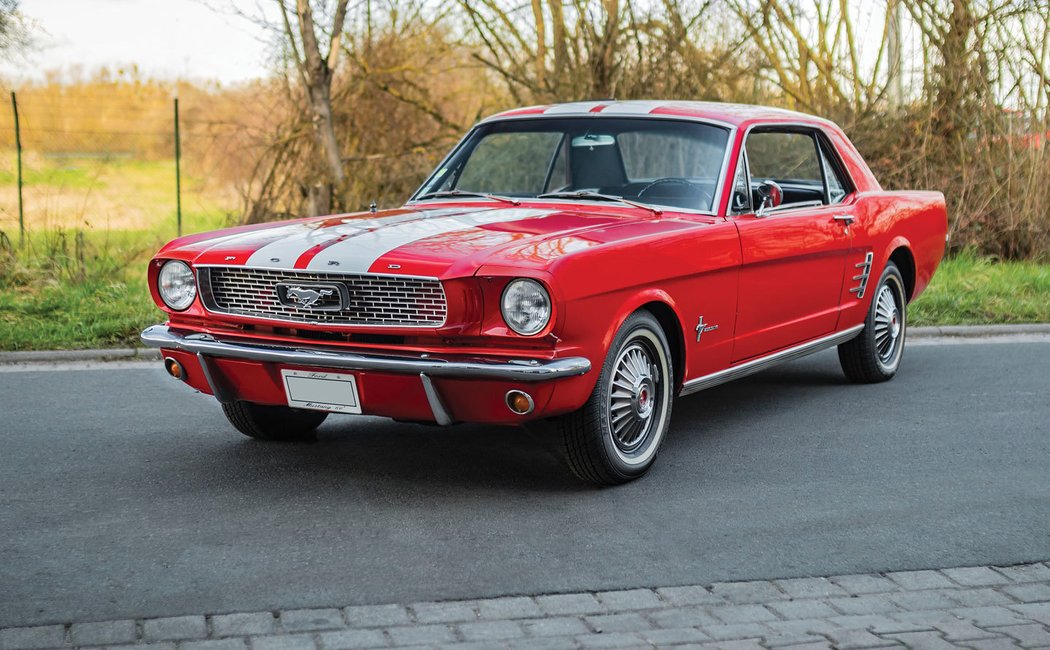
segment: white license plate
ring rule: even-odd
[[[350,374],[319,372],[282,369],[281,373],[289,407],[355,414],[362,413],[358,395],[355,376]]]

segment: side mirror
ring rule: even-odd
[[[764,216],[771,210],[779,206],[783,203],[784,194],[782,188],[775,181],[765,181],[757,188],[757,192],[759,199],[759,206],[755,215],[760,217]]]

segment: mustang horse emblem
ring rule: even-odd
[[[291,286],[286,289],[285,294],[288,300],[302,307],[307,308],[311,307],[323,298],[333,295],[334,291],[331,289],[310,289],[297,286]]]

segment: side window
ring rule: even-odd
[[[748,135],[746,147],[753,191],[762,182],[771,180],[779,184],[784,192],[783,206],[802,203],[825,203],[824,183],[820,153],[815,139],[811,134],[795,132],[759,131]]]
[[[820,146],[821,159],[828,185],[828,196],[830,204],[835,204],[839,203],[844,199],[848,192],[846,184],[844,183],[835,166],[831,161],[828,156],[825,145]]]
[[[751,193],[749,185],[745,158],[742,153],[738,161],[734,179],[732,196],[730,210],[733,214],[746,214],[752,212]]]

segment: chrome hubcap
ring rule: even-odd
[[[634,342],[625,348],[617,358],[614,368],[610,393],[610,416],[614,442],[621,451],[628,453],[635,451],[645,442],[653,426],[654,416],[658,400],[660,377],[651,352],[642,343]]]
[[[895,293],[889,285],[882,285],[876,298],[876,311],[874,316],[875,334],[875,341],[879,356],[883,363],[890,363],[896,354],[899,340],[903,326],[903,319]]]

